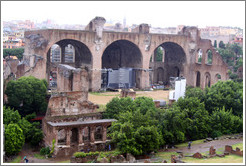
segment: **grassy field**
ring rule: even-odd
[[[15,159],[10,162],[11,163],[20,163],[22,159],[20,156],[17,156]]]
[[[232,145],[232,148],[235,150],[237,146],[240,150],[243,150],[243,143],[240,143]]]
[[[46,159],[44,155],[41,155],[37,153],[35,153],[34,156],[35,158],[40,159]]]
[[[243,163],[243,157],[235,155],[228,155],[222,158],[220,157],[216,157],[205,159],[198,159],[191,157],[186,157],[183,159],[181,160],[188,163]]]
[[[181,159],[183,161],[187,163],[243,163],[243,157],[231,154],[224,157],[216,157],[210,158],[198,159],[191,157],[185,157]],[[171,161],[171,155],[175,155],[178,156],[178,153],[176,152],[158,152],[156,155],[156,156],[162,158],[160,159],[166,160],[169,164]],[[235,151],[236,147],[237,147],[241,149],[242,151],[243,147],[243,143],[239,143],[232,145],[232,146]],[[187,146],[188,142],[184,143],[180,143],[182,144],[174,145],[178,148],[188,147]],[[216,149],[216,154],[223,154],[224,152],[224,148],[225,147]],[[200,140],[192,141],[192,144],[202,144],[204,139]],[[209,151],[205,151],[205,152],[200,153],[204,156],[209,156]],[[192,154],[187,153],[183,155],[186,156],[194,155]]]

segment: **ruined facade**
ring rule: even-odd
[[[60,64],[58,67],[58,73],[57,80],[62,84],[58,84],[57,88],[57,92],[52,94],[49,100],[48,108],[44,120],[43,118],[42,127],[44,134],[44,141],[45,145],[51,148],[54,140],[55,140],[54,146],[55,148],[54,154],[57,156],[70,155],[77,151],[86,151],[90,148],[90,151],[101,150],[105,149],[105,145],[109,140],[107,137],[107,129],[115,119],[102,119],[102,115],[101,112],[97,112],[98,105],[96,105],[88,101],[88,73],[85,69],[77,68],[68,65],[64,65]]]
[[[229,77],[227,71],[227,66],[223,61],[221,57],[213,47],[210,40],[205,39],[201,39],[199,30],[195,27],[185,27],[177,34],[153,34],[149,33],[149,24],[141,24],[131,32],[120,32],[104,31],[103,26],[106,20],[101,17],[97,17],[89,23],[85,30],[60,30],[56,29],[29,31],[25,32],[25,39],[26,43],[24,55],[24,62],[18,66],[18,76],[27,75],[32,75],[38,78],[45,78],[49,80],[51,74],[57,75],[58,71],[57,65],[62,64],[67,64],[76,68],[83,67],[87,68],[89,72],[89,89],[93,91],[98,91],[101,87],[101,74],[103,69],[136,68],[136,88],[142,89],[147,88],[152,84],[160,81],[167,85],[170,77],[182,76],[186,78],[188,85],[196,87],[203,87],[210,86],[220,80],[227,80]],[[59,48],[60,56],[56,62],[51,55],[51,48],[54,44]],[[155,55],[157,47],[162,47],[163,51],[163,61],[155,62]],[[72,46],[74,54],[71,57],[66,50],[68,47]],[[59,81],[57,84],[61,84]]]

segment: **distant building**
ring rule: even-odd
[[[3,43],[3,48],[13,49],[16,48],[24,48],[24,42],[20,39],[16,39],[12,40],[8,40],[4,42]]]

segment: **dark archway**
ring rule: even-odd
[[[77,128],[73,128],[71,131],[71,139],[70,137],[71,144],[78,144],[78,129]]]
[[[205,87],[210,87],[211,85],[211,78],[210,73],[206,72],[208,73],[205,73]]]
[[[105,69],[111,69],[114,71],[108,72],[108,78],[105,83],[104,75],[102,75],[104,81],[103,84],[105,85],[109,85],[112,81],[112,85],[115,84],[115,86],[122,84],[127,87],[127,82],[132,82],[130,83],[132,87],[136,87],[139,88],[140,86],[140,82],[141,76],[140,74],[142,66],[142,56],[141,52],[137,46],[133,43],[129,41],[125,40],[118,40],[109,45],[105,50],[102,57],[102,68]],[[117,77],[121,72],[122,76],[121,77]],[[115,77],[113,76],[115,73]]]
[[[158,48],[162,47],[164,51],[164,60],[161,62],[153,62],[153,60],[150,64],[150,67],[154,69],[154,71],[158,71],[156,69],[159,67],[163,67],[164,71],[164,75],[163,73],[164,78],[163,79],[164,85],[168,85],[170,77],[175,77],[184,76],[184,64],[186,61],[186,55],[182,47],[179,45],[173,42],[166,42],[156,47]],[[157,74],[153,73],[154,75],[154,77],[157,77]],[[154,80],[158,80],[155,78],[154,78]],[[155,50],[156,52],[156,49]]]
[[[200,87],[200,73],[201,72],[197,71],[196,78],[196,87]]]
[[[57,85],[56,79],[57,73],[57,68],[59,64],[66,64],[74,67],[77,68],[83,67],[88,69],[88,72],[91,68],[92,64],[92,55],[89,49],[86,45],[79,41],[70,39],[65,39],[57,42],[53,45],[52,45],[47,54],[47,62],[46,73],[48,82],[51,89],[56,89]],[[90,88],[91,86],[91,76],[89,76]]]

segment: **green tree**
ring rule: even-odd
[[[185,93],[185,98],[196,97],[202,102],[205,100],[205,91],[203,90],[199,87],[191,88],[193,87],[187,87]]]
[[[103,118],[111,118],[118,119],[118,116],[121,112],[132,111],[135,109],[133,104],[133,100],[129,97],[123,98],[114,97],[116,98],[114,98],[108,103],[107,103],[105,112],[103,114]]]
[[[188,98],[179,98],[177,102],[174,105],[174,107],[178,107],[180,110],[180,111],[185,113],[186,115],[186,122],[185,122],[187,126],[186,131],[186,138],[189,139],[194,140],[203,138],[207,137],[209,133],[211,130],[211,128],[208,122],[210,121],[210,117],[208,112],[205,108],[205,106],[203,102],[199,102],[201,101],[196,97],[192,97]]]
[[[219,44],[219,48],[225,49],[226,47],[223,41],[220,41]]]
[[[152,98],[146,97],[138,97],[133,101],[134,107],[135,108],[139,109],[142,114],[146,114],[147,111],[155,111],[156,107],[155,108],[155,103],[154,103]]]
[[[45,112],[47,107],[46,96],[46,90],[47,90],[45,85],[44,82],[32,76],[28,76],[30,77],[22,77],[17,80],[17,81],[13,80],[9,81],[6,88],[5,93],[8,97],[8,105],[17,110],[19,110],[20,115],[26,115],[34,112],[38,113],[39,112]]]
[[[6,106],[3,106],[3,118],[4,116],[3,120],[3,124],[7,125],[11,123],[18,123],[21,119],[21,117],[19,113],[17,112],[19,111],[15,111],[15,110],[8,107],[7,109]]]
[[[236,43],[229,45],[229,49],[232,50],[235,54],[236,55],[243,55],[243,51],[242,46],[241,46]]]
[[[24,136],[21,128],[16,124],[8,124],[5,130],[5,150],[7,155],[14,155],[21,151],[21,150],[23,146],[25,141],[25,137]]]
[[[208,109],[209,113],[211,113],[216,110],[225,107],[225,110],[232,110],[233,115],[242,116],[243,112],[243,83],[234,82],[234,81],[230,80],[226,81],[220,81],[215,84],[210,88],[206,88],[205,91],[206,91],[205,100],[205,105],[207,111]]]
[[[144,114],[148,111],[151,110],[151,111],[155,111],[155,105],[153,101],[153,99],[146,97],[138,97],[134,100],[133,100],[129,97],[124,98],[120,98],[116,97],[117,98],[113,98],[106,106],[106,110],[103,114],[103,118],[111,118],[118,119],[118,115],[123,112],[131,111],[132,112],[138,110],[140,110],[141,113]]]
[[[165,143],[170,145],[182,142],[185,140],[186,119],[186,114],[185,112],[181,112],[179,108],[176,107],[165,110],[158,110],[161,111],[159,118],[158,129],[161,131],[163,139],[165,142]]]
[[[211,122],[212,131],[211,136],[213,137],[217,137],[223,134],[227,134],[238,133],[243,132],[243,119],[239,117],[232,114],[232,111],[226,111],[224,106],[223,108],[218,110],[214,111],[212,115],[211,114],[211,119],[210,124]]]
[[[214,47],[217,48],[217,40],[214,40]]]
[[[161,62],[163,58],[163,49],[160,47],[158,47],[156,51],[156,59],[155,60],[159,62]]]
[[[17,48],[15,49],[3,49],[3,57],[5,58],[7,56],[18,56],[16,57],[20,60],[22,60],[24,51],[24,48]]]
[[[138,110],[134,112],[124,112],[120,114],[119,115],[119,119],[117,122],[113,122],[112,125],[109,130],[110,134],[109,134],[112,139],[113,142],[116,143],[117,147],[123,153],[130,153],[134,155],[136,155],[145,154],[158,149],[160,145],[164,143],[162,138],[156,127],[153,122],[153,117],[149,116],[149,115],[148,111],[144,116],[140,111],[141,110]]]

